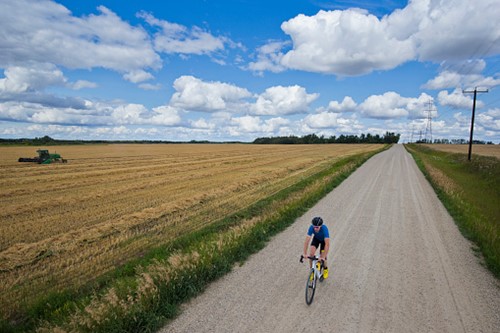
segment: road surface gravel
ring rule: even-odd
[[[453,221],[412,159],[401,144],[373,157],[286,230],[272,239],[267,246],[229,274],[210,285],[204,293],[184,305],[181,315],[163,328],[161,332],[419,332],[500,332],[500,283],[482,265],[472,248],[472,244],[461,235]],[[315,216],[322,216],[331,231],[330,277],[318,286],[312,305],[306,306],[304,292],[308,265],[298,263],[309,222]]]

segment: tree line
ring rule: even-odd
[[[463,139],[434,139],[433,141],[426,139],[420,139],[422,140],[418,140],[414,143],[424,143],[433,144],[431,143],[438,144],[459,144],[457,145],[465,144],[469,144],[469,140]],[[492,141],[474,140],[471,142],[474,144],[485,144],[490,145],[494,144]]]
[[[345,135],[325,137],[324,135],[318,136],[315,134],[311,134],[300,137],[294,136],[264,137],[258,138],[253,141],[254,144],[317,144],[340,143],[374,143],[387,144],[398,143],[401,134],[396,134],[393,132],[387,132],[381,136],[377,134],[375,135],[368,134],[354,135]]]
[[[348,135],[332,136],[327,138],[324,136],[318,136],[315,134],[306,135],[301,137],[293,136],[265,137],[255,139],[252,143],[255,144],[316,144],[339,143],[378,143],[385,144],[398,143],[401,134],[396,134],[392,132],[386,132],[386,134],[381,136],[380,135],[362,134],[360,136],[354,135]],[[129,140],[125,141],[113,140],[93,140],[89,141],[79,140],[64,140],[54,139],[48,136],[43,137],[11,139],[4,139],[0,138],[0,144],[5,145],[26,145],[30,146],[53,145],[68,145],[91,144],[110,144],[123,143],[146,144],[157,144],[166,143],[170,144],[177,143],[190,143],[203,144],[218,143],[205,140],[194,140],[183,142],[145,140]],[[226,143],[245,143],[238,141],[225,142]]]
[[[176,141],[147,140],[64,140],[51,138],[50,136],[45,136],[41,137],[30,138],[8,139],[4,139],[0,138],[0,145],[15,145],[38,146],[65,145],[72,145],[95,144],[181,144],[185,143],[198,144],[205,144],[218,143],[205,140],[193,140],[184,142]],[[237,141],[225,142],[223,143],[242,143]]]

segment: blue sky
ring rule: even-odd
[[[315,0],[218,0],[152,1],[0,0],[0,138],[10,138],[50,136],[59,139],[108,140],[170,140],[253,141],[256,137],[317,134],[328,137],[333,135],[401,133],[403,142],[425,138],[469,139],[473,95],[462,90],[489,90],[478,95],[474,133],[475,139],[500,143],[500,6],[497,0],[449,0],[379,1],[351,0],[337,1]]]

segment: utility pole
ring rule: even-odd
[[[469,91],[463,90],[463,93],[473,93],[474,95],[473,99],[472,116],[471,120],[470,137],[469,144],[468,159],[469,161],[471,160],[471,156],[473,137],[473,131],[475,114],[476,102],[477,93],[486,93],[488,92],[487,88],[486,90],[477,90],[477,86],[473,91]]]

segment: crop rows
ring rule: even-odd
[[[338,158],[380,148],[375,145],[194,145],[181,144],[177,145],[94,145],[57,147],[57,152],[70,161],[66,164],[42,165],[16,162],[18,157],[35,156],[35,147],[0,147],[4,159],[0,163],[0,278],[0,303],[3,317],[10,317],[23,302],[28,304],[41,295],[52,290],[75,289],[135,257],[140,256],[153,247],[170,242],[177,237],[214,222],[325,168]]]

